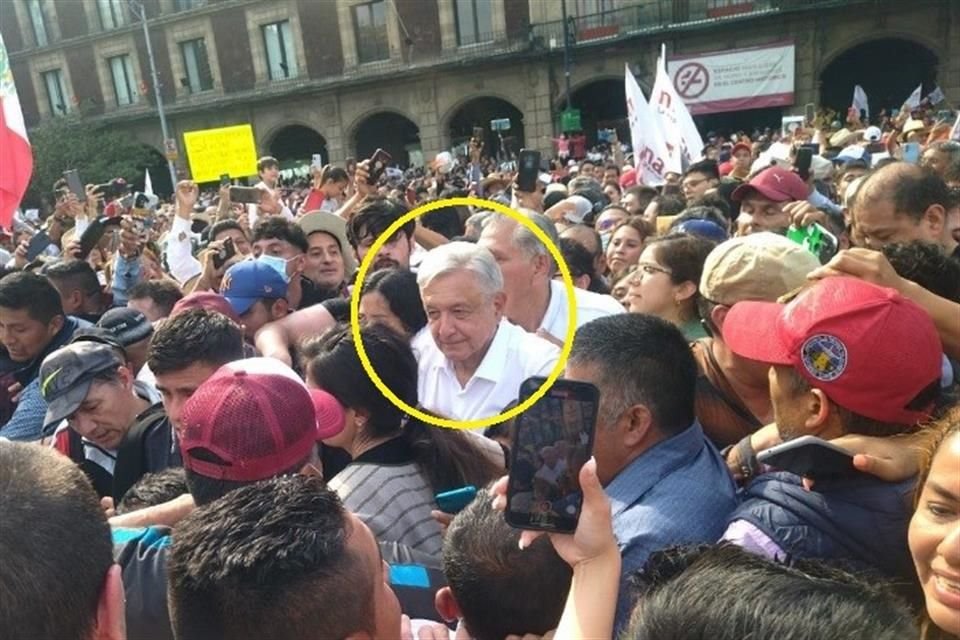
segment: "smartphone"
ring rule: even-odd
[[[31,239],[27,248],[27,261],[29,262],[34,260],[45,251],[52,241],[45,231],[39,230]]]
[[[312,155],[311,167],[319,169],[323,167],[322,155],[317,153]]]
[[[813,154],[813,150],[805,146],[801,146],[796,151],[796,157],[794,163],[797,173],[805,182],[809,179]]]
[[[392,157],[389,153],[379,147],[370,158],[369,169],[368,184],[373,185],[377,184],[381,176],[392,161]]]
[[[473,127],[473,138],[479,142],[483,140],[485,136],[485,129],[482,127]]]
[[[805,122],[806,126],[812,125],[816,117],[816,105],[813,103],[807,103],[805,106]]]
[[[229,189],[229,195],[231,202],[245,204],[260,204],[262,197],[262,193],[257,187],[249,187],[231,186]]]
[[[450,514],[457,514],[473,501],[477,494],[476,486],[468,485],[457,489],[436,494],[435,499],[437,505],[440,511]]]
[[[220,177],[220,185],[221,187],[225,186],[229,186],[231,184],[231,180],[229,174],[221,174]]]
[[[217,253],[212,256],[214,269],[221,269],[226,262],[234,256],[236,255],[236,251],[233,239],[229,237],[225,239],[221,248]]]
[[[582,505],[582,494],[579,484],[579,474],[583,465],[591,456],[599,402],[599,391],[593,384],[559,379],[542,398],[516,420],[514,429],[505,519],[512,527],[557,532],[572,532],[576,529]],[[525,380],[520,389],[520,402],[534,394],[545,381],[541,376]]]
[[[757,460],[763,464],[813,479],[827,479],[853,475],[859,473],[853,464],[853,455],[841,448],[815,436],[802,436],[761,452],[757,454]]]
[[[537,191],[537,181],[540,170],[541,153],[539,151],[522,149],[519,154],[518,161],[517,188],[521,191],[531,193]]]
[[[839,249],[839,241],[835,235],[818,223],[813,223],[803,227],[798,227],[791,225],[788,229],[786,234],[787,238],[802,246],[820,260],[821,264],[825,264],[836,255]]]
[[[903,145],[902,156],[903,161],[913,164],[918,164],[920,159],[920,145],[916,142],[908,142]]]
[[[69,190],[74,193],[80,202],[82,203],[86,201],[86,194],[84,186],[81,181],[77,169],[71,169],[63,172],[63,176],[67,183]]]

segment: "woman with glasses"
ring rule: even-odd
[[[652,241],[643,250],[631,279],[625,300],[628,310],[633,313],[643,313],[657,316],[678,326],[689,342],[707,336],[697,312],[698,287],[705,258],[716,244],[704,238],[685,234],[672,234]]]

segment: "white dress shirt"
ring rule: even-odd
[[[574,288],[577,315],[576,322],[578,328],[595,319],[606,316],[625,312],[624,307],[611,296],[596,293],[578,288]],[[539,328],[561,341],[565,340],[568,324],[568,297],[563,282],[558,280],[550,280],[550,301]]]
[[[453,366],[436,345],[429,331],[422,332],[414,340],[414,351],[419,354],[418,394],[420,402],[424,407],[450,419],[465,420],[489,418],[501,413],[508,404],[517,400],[521,383],[531,376],[548,376],[559,358],[559,349],[551,343],[525,331],[502,318],[493,340],[481,363],[466,385],[460,386]]]

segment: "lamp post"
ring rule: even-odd
[[[159,117],[165,147],[170,137],[160,90],[159,78],[149,34],[146,12],[144,6],[136,0],[128,0],[128,6],[130,10],[141,22],[143,33],[152,79],[152,88]],[[177,182],[176,168],[172,160],[167,157],[167,161],[171,182],[171,188],[175,193]]]
[[[564,68],[565,86],[566,108],[568,112],[571,108],[571,98],[570,85],[571,67],[570,44],[570,31],[566,0],[562,0],[561,6],[562,10],[564,46]]]

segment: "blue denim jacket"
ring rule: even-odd
[[[628,621],[633,600],[627,584],[628,577],[642,567],[652,552],[679,544],[715,543],[723,533],[728,517],[737,505],[736,487],[721,456],[705,436],[697,421],[680,433],[660,442],[637,457],[608,484],[605,490],[611,502],[614,533],[622,556],[621,582],[617,608],[616,626],[619,632]]]

